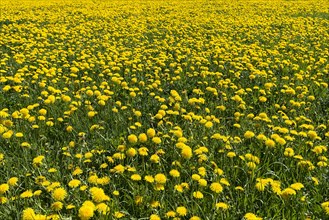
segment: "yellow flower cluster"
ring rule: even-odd
[[[68,0],[64,1],[52,0],[1,0],[0,10],[0,220],[19,215],[23,220],[36,219],[177,219],[308,219],[327,219],[329,214],[328,196],[329,180],[328,166],[329,120],[329,32],[328,2],[324,0],[293,1],[273,0],[226,1],[216,0],[174,1]]]

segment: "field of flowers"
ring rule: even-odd
[[[329,219],[329,168],[328,163],[329,127],[329,4],[327,0],[290,1],[278,0],[237,0],[231,1],[209,0],[181,1],[175,0],[117,1],[103,0],[1,0],[0,9],[0,220],[17,219],[30,220],[53,219],[174,219],[178,220],[259,219]]]

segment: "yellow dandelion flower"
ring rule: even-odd
[[[67,194],[66,190],[64,188],[60,187],[61,188],[57,188],[53,191],[52,196],[54,199],[54,200],[58,201],[62,201],[66,198]]]
[[[40,115],[46,115],[47,114],[47,110],[45,109],[40,109],[39,112]]]
[[[164,174],[160,173],[158,175],[157,173],[154,177],[155,182],[161,184],[165,184],[167,180],[166,176]]]
[[[55,168],[52,168],[48,169],[49,174],[50,173],[54,173],[57,172],[57,169]]]
[[[164,184],[156,183],[154,187],[155,190],[158,191],[162,191],[166,188],[164,188]]]
[[[294,155],[294,150],[291,148],[286,148],[284,152],[284,155],[288,157],[293,157]]]
[[[311,177],[312,181],[313,179],[314,185],[319,185],[319,182],[318,178],[314,177]]]
[[[70,70],[72,73],[76,73],[80,71],[79,70],[77,67],[71,67]]]
[[[248,139],[249,139],[255,136],[255,134],[251,131],[246,131],[244,135],[245,138]]]
[[[96,205],[96,210],[103,215],[105,215],[109,213],[110,211],[110,207],[104,203],[98,203],[100,204]]]
[[[92,156],[93,158],[93,154],[90,152],[86,152],[88,153],[85,153],[84,157],[87,159],[91,158]]]
[[[25,220],[35,220],[35,213],[33,209],[31,208],[27,208],[23,210],[22,219]]]
[[[14,133],[12,130],[10,130],[2,134],[2,137],[5,139],[10,139]]]
[[[160,144],[162,142],[160,138],[158,137],[153,137],[152,140],[152,142],[156,144]]]
[[[265,144],[267,147],[274,148],[276,144],[274,140],[270,139],[267,139],[265,142]]]
[[[201,178],[202,177],[198,174],[192,174],[191,178],[196,181],[200,180]]]
[[[74,180],[71,180],[68,184],[69,187],[74,188],[78,187],[81,183],[81,181],[76,179],[72,179]]]
[[[153,183],[154,182],[154,178],[150,175],[146,175],[144,178],[144,180],[150,183]]]
[[[304,189],[304,185],[301,183],[293,183],[295,184],[291,184],[290,187],[291,188],[297,191],[302,189],[303,187]]]
[[[230,186],[230,184],[228,180],[224,178],[221,178],[220,181],[221,184],[228,186]]]
[[[133,174],[132,176],[131,174],[131,179],[135,181],[140,181],[141,180],[141,176],[138,174]]]
[[[149,151],[146,147],[142,147],[138,149],[138,154],[142,156],[147,156],[148,155],[148,151]]]
[[[249,169],[254,170],[256,167],[257,166],[256,163],[252,162],[248,162],[247,164],[248,168],[251,168]]]
[[[186,144],[181,150],[181,154],[183,158],[188,159],[190,159],[193,155],[192,149],[188,146]]]
[[[318,136],[316,132],[312,130],[311,130],[307,132],[307,136],[312,140],[318,139],[317,138]]]
[[[80,207],[78,215],[79,216],[81,220],[87,220],[91,219],[94,215],[94,207],[87,205],[82,205],[84,206]]]
[[[91,187],[89,191],[90,191],[93,201],[97,203],[100,203],[104,201],[108,201],[110,197],[105,194],[103,189],[101,188],[95,187]]]
[[[286,140],[283,138],[279,137],[274,140],[281,145],[285,145],[286,144]]]
[[[211,184],[210,187],[211,190],[216,193],[221,193],[223,190],[223,188],[221,184],[217,182],[215,182]]]
[[[159,163],[160,162],[160,158],[157,154],[153,154],[152,156],[151,154],[150,161],[154,163]]]
[[[149,219],[152,220],[161,220],[161,218],[156,214],[152,214]]]
[[[198,182],[199,185],[203,187],[207,186],[208,183],[207,180],[203,179],[199,179]]]
[[[204,125],[206,128],[210,128],[213,127],[213,123],[211,121],[207,121]]]
[[[214,170],[214,174],[215,173],[221,176],[222,175],[224,174],[223,170],[219,168],[215,168]]]
[[[176,208],[176,211],[179,216],[186,216],[187,214],[187,210],[184,206],[180,206]]]
[[[181,185],[175,185],[174,189],[179,192],[182,193],[184,190],[183,186]]]
[[[149,138],[153,138],[155,136],[156,132],[153,128],[149,128],[147,131],[147,135]]]
[[[27,190],[22,193],[20,195],[21,198],[30,198],[34,195],[33,194],[32,190]]]
[[[19,132],[15,134],[16,137],[20,137],[19,138],[24,136],[25,135],[21,132]]]
[[[25,148],[29,148],[32,146],[27,142],[23,142],[22,144],[21,142],[21,147]]]
[[[198,191],[194,192],[193,193],[193,197],[197,199],[202,199],[204,196],[202,192]]]
[[[236,153],[234,152],[228,152],[227,155],[227,157],[232,158],[236,156]]]
[[[180,176],[180,172],[178,171],[179,170],[173,169],[169,172],[170,176],[175,177],[176,177],[176,178]]]
[[[55,211],[58,211],[62,209],[63,207],[63,203],[58,201],[51,204],[51,209]]]
[[[0,187],[0,194],[5,194],[9,189],[9,184],[3,183],[5,184],[1,184]]]
[[[282,197],[286,199],[287,198],[291,196],[296,195],[296,191],[294,189],[290,188],[285,188],[287,189],[282,190],[280,194]]]
[[[119,196],[120,195],[119,191],[116,190],[111,193],[115,196]]]
[[[0,204],[4,204],[7,203],[8,199],[5,197],[0,197]]]
[[[114,214],[114,217],[119,219],[125,216],[125,214],[121,212],[116,211]]]
[[[168,218],[173,217],[176,217],[176,212],[174,211],[169,211],[164,215]]]
[[[139,133],[138,140],[142,143],[143,143],[147,142],[147,138],[148,139],[146,134],[145,133],[141,133],[140,135]]]
[[[128,137],[128,139],[129,143],[130,143],[134,144],[138,142],[138,139],[136,135],[132,134],[131,133]]]
[[[129,157],[134,157],[137,153],[136,149],[134,148],[130,148],[126,151],[126,155]]]
[[[78,167],[73,171],[72,175],[75,176],[79,175],[83,173],[83,170]]]
[[[251,213],[247,213],[244,215],[244,219],[249,220],[262,220],[262,218],[261,217],[257,217],[255,214]]]
[[[219,209],[224,210],[224,211],[228,209],[229,207],[226,203],[222,202],[218,202],[220,203],[216,203],[216,208]]]
[[[118,165],[113,168],[115,171],[115,172],[119,173],[123,173],[125,171],[125,167],[122,165],[120,164]]]
[[[321,207],[324,208],[329,207],[329,201],[328,201],[321,203]]]
[[[159,201],[153,200],[150,204],[152,208],[162,207],[161,206],[161,205]]]
[[[140,204],[143,202],[143,196],[136,196],[135,199],[135,204],[139,205]]]
[[[66,129],[67,132],[72,132],[73,131],[73,127],[71,126],[67,126]]]
[[[33,192],[33,196],[39,196],[43,193],[42,192],[41,190],[37,190]]]

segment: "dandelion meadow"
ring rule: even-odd
[[[8,220],[75,219],[138,219],[213,220],[228,219],[263,220],[329,219],[329,170],[328,165],[329,125],[329,4],[327,0],[235,0],[231,1],[211,0],[144,0],[128,1],[112,0],[0,0],[0,219]]]

